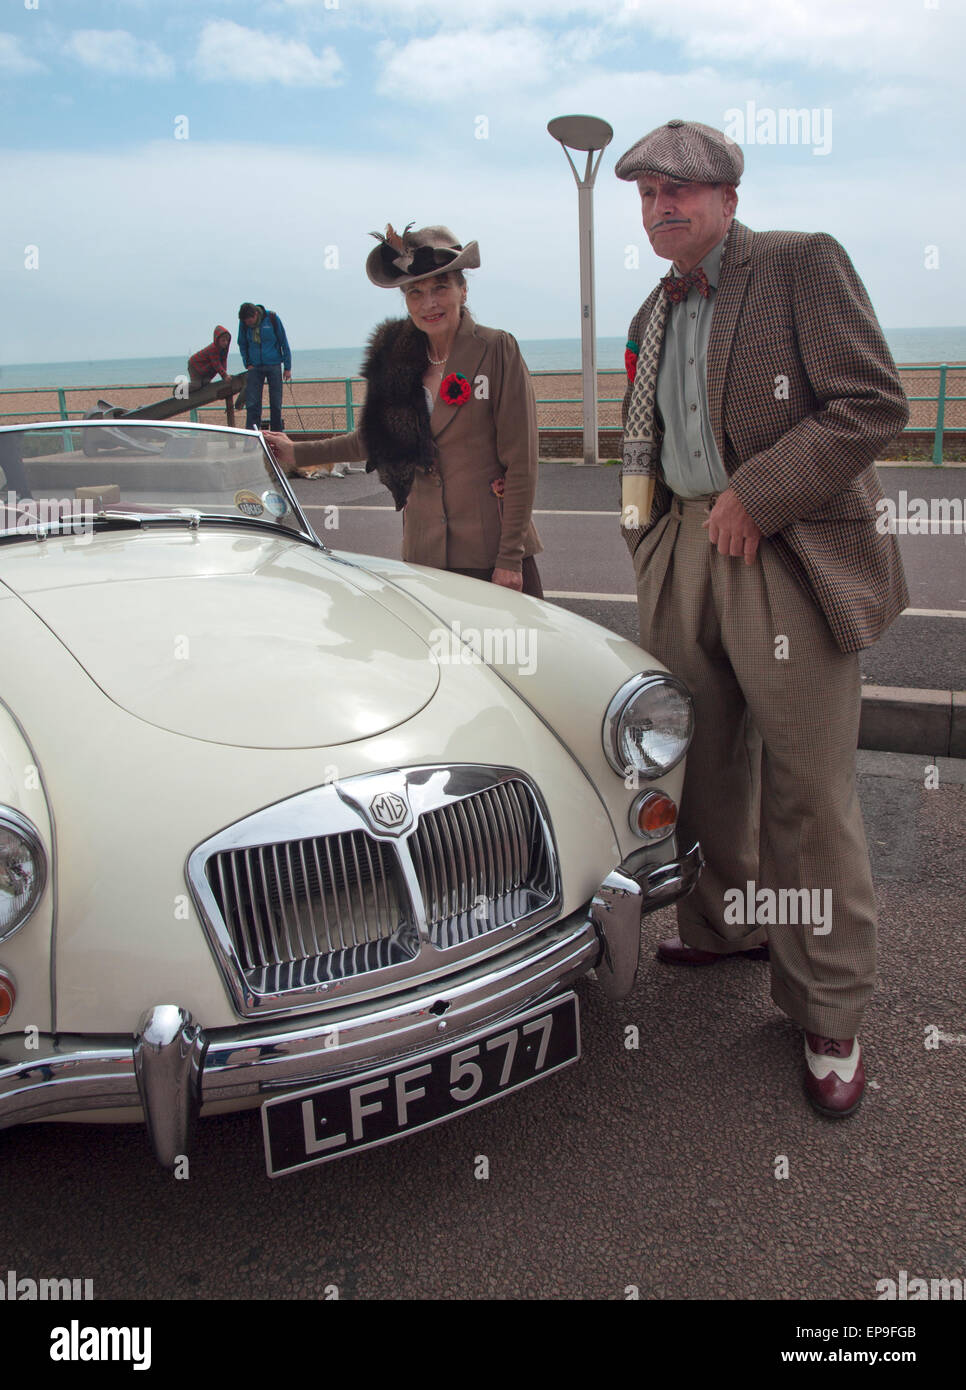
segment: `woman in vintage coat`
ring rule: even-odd
[[[358,430],[326,440],[295,443],[283,434],[266,432],[265,439],[285,471],[306,477],[319,477],[338,463],[367,460],[367,471],[376,471],[403,513],[403,560],[467,574],[542,598],[535,556],[542,548],[531,519],[537,479],[538,451],[535,401],[531,380],[515,339],[507,333],[476,324],[465,308],[467,289],[462,269],[480,266],[477,242],[461,247],[447,227],[433,226],[397,235],[390,226],[368,258],[365,270],[374,284],[403,289],[409,318],[384,321],[372,334],[362,372],[368,387]]]

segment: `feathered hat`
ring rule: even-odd
[[[389,224],[385,234],[371,233],[379,243],[370,253],[366,262],[366,271],[369,279],[378,286],[397,288],[450,271],[480,267],[478,242],[473,241],[463,247],[448,228],[441,226],[429,226],[413,231],[411,222],[400,236]]]

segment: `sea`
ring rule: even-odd
[[[167,384],[187,369],[185,357],[152,357],[5,365],[0,367],[0,391],[37,388]],[[897,364],[966,362],[966,326],[942,328],[897,328],[884,331]],[[364,351],[362,346],[341,348],[299,349],[292,353],[295,379],[342,378],[358,375]],[[531,372],[580,370],[581,346],[579,338],[520,340],[521,349]],[[623,369],[624,338],[607,337],[598,339],[598,370]],[[229,358],[229,369],[240,372],[242,363],[233,348]]]

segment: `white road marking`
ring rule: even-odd
[[[637,594],[595,593],[568,591],[556,591],[544,590],[544,596],[548,599],[565,599],[589,601],[623,603],[637,603]]]
[[[360,504],[347,503],[342,505],[334,500],[325,504],[311,504],[301,503],[303,510],[326,510],[334,505],[339,506],[340,510],[351,511],[383,511],[390,515],[396,514],[393,508],[386,505]],[[612,520],[619,518],[619,511],[582,510],[562,510],[534,509],[532,515],[537,516],[561,516],[606,517]]]
[[[610,602],[617,603],[636,602],[636,594],[603,593],[568,591],[555,591],[545,590],[545,597],[549,599],[567,599],[585,601]],[[902,616],[938,618],[953,618],[966,619],[966,610],[934,609],[909,607],[903,610]]]
[[[922,521],[897,517],[890,529],[896,535],[966,535],[966,522],[953,518],[939,518]],[[620,516],[619,510],[584,509],[534,509],[533,516],[561,516],[605,518],[615,522]],[[301,503],[304,510],[326,510],[334,504],[347,511],[383,511],[390,515],[395,515],[394,509],[384,504],[338,503],[333,493],[333,500],[324,504]],[[911,523],[913,531],[907,530]]]
[[[966,611],[960,610],[917,608],[910,607],[903,610],[902,616],[906,616],[944,618],[966,618]]]
[[[966,522],[953,518],[932,518],[922,521],[915,517],[896,517],[888,528],[890,533],[903,536],[940,535],[966,535]]]
[[[581,601],[624,603],[636,603],[636,594],[545,590],[545,597],[549,599],[569,599]],[[393,509],[384,505],[350,504],[340,504],[334,501],[326,504],[302,504],[303,510],[316,510],[329,511],[333,505],[344,511],[380,511],[392,516],[396,514]],[[936,609],[908,607],[901,616],[940,618],[966,618],[966,610]],[[618,512],[543,510],[534,509],[534,516],[558,515],[618,517]]]

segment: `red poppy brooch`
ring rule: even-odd
[[[470,383],[465,377],[458,373],[451,373],[442,380],[440,388],[440,395],[447,404],[454,406],[460,406],[468,400],[470,395]]]
[[[490,485],[492,493],[498,498],[503,499],[505,492],[505,479],[501,477],[492,481]]]
[[[633,385],[636,376],[637,364],[639,349],[639,344],[629,339],[626,344],[624,359],[626,372],[629,384]]]

